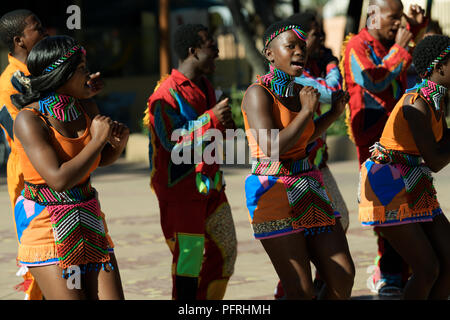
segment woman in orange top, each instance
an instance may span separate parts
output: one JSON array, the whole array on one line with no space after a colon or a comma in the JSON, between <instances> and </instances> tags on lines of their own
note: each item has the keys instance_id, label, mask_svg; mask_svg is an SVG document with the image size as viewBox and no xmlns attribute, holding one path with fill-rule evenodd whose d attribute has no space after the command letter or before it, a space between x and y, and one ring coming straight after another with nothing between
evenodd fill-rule
<instances>
[{"instance_id":1,"label":"woman in orange top","mask_svg":"<svg viewBox=\"0 0 450 320\"><path fill-rule=\"evenodd\" d=\"M17 79L25 88L25 93L11 96L13 103L19 107L24 107L17 116L14 125L14 135L26 186L15 204L15 217L19 243L18 264L28 267L46 299L124 299L118 267L112 248L113 244L108 235L106 224L99 204L96 190L90 184L90 174L96 167L113 163L124 150L130 132L125 126L99 114L97 107L93 102L82 102L98 93L96 85L89 86L90 80L84 49L68 36L55 36L45 38L35 45L28 56L27 65L31 77L16 75Z\"/></svg>"},{"instance_id":2,"label":"woman in orange top","mask_svg":"<svg viewBox=\"0 0 450 320\"><path fill-rule=\"evenodd\" d=\"M413 88L407 91L394 108L386 124L379 142L372 147L372 155L361 167L359 199L359 218L363 225L382 227L382 233L412 269L412 275L405 287L403 294L405 299L447 299L450 293L450 224L440 208L430 171L436 172L445 167L450 161L450 134L445 121L444 106L445 97L450 86L450 37L435 35L424 38L415 49L413 59L416 70L423 80Z\"/></svg>"},{"instance_id":3,"label":"woman in orange top","mask_svg":"<svg viewBox=\"0 0 450 320\"><path fill-rule=\"evenodd\" d=\"M336 214L324 188L321 173L308 160L306 150L307 144L320 136L343 111L348 95L342 92L330 111L314 122L313 115L318 103L319 94L316 89L309 87L302 88L294 83L294 78L300 76L305 65L306 53L305 34L300 26L285 21L272 24L266 31L263 40L265 45L264 54L269 63L270 71L247 89L242 104L242 108L247 136L253 159L252 174L247 177L245 183L246 201L255 238L260 240L271 260L284 288L287 299L310 299L314 296L310 265L310 261L314 263L327 285L318 297L326 299L346 299L350 297L354 275L354 266L349 251L346 239L340 223L336 223ZM275 135L275 141L270 140Z\"/></svg>"}]
</instances>

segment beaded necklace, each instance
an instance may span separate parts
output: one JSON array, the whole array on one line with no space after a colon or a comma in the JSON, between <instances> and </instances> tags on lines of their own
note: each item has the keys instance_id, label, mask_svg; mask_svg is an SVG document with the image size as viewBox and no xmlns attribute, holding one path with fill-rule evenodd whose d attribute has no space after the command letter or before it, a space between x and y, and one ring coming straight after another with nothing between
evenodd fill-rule
<instances>
[{"instance_id":1,"label":"beaded necklace","mask_svg":"<svg viewBox=\"0 0 450 320\"><path fill-rule=\"evenodd\" d=\"M77 119L81 115L80 111L76 105L75 100L72 96L62 95L56 93L52 93L47 96L39 100L39 111L44 114L47 114L55 118L60 121L65 122L69 122Z\"/></svg>"},{"instance_id":2,"label":"beaded necklace","mask_svg":"<svg viewBox=\"0 0 450 320\"><path fill-rule=\"evenodd\" d=\"M269 73L266 74L260 77L261 83L270 89L279 96L284 97L294 96L294 91L295 77L289 75L285 72L272 66L273 65L269 64Z\"/></svg>"},{"instance_id":3,"label":"beaded necklace","mask_svg":"<svg viewBox=\"0 0 450 320\"><path fill-rule=\"evenodd\" d=\"M406 93L413 92L419 92L429 103L433 104L436 110L439 111L440 109L441 100L446 96L448 89L445 87L427 79L423 79L421 83L416 84L413 88L407 90Z\"/></svg>"}]
</instances>

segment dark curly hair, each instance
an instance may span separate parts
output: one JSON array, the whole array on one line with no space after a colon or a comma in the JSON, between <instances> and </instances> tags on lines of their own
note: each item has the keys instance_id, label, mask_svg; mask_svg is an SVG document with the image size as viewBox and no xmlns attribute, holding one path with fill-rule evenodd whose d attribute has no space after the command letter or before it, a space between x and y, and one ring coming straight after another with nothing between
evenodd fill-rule
<instances>
[{"instance_id":1,"label":"dark curly hair","mask_svg":"<svg viewBox=\"0 0 450 320\"><path fill-rule=\"evenodd\" d=\"M59 88L69 80L82 60L82 51L78 50L63 63L52 71L47 73L43 72L47 67L63 56L73 47L78 44L75 40L68 36L63 35L59 36L50 36L43 39L36 44L29 53L27 60L27 67L30 73L30 77L23 77L28 84L25 92L13 95L11 99L14 104L20 108L36 101Z\"/></svg>"},{"instance_id":2,"label":"dark curly hair","mask_svg":"<svg viewBox=\"0 0 450 320\"><path fill-rule=\"evenodd\" d=\"M25 21L29 16L36 15L29 10L25 9L19 9L7 13L3 15L0 19L0 37L3 44L7 46L9 51L12 52L14 51L14 37L19 36L23 36L23 31L27 25Z\"/></svg>"},{"instance_id":3,"label":"dark curly hair","mask_svg":"<svg viewBox=\"0 0 450 320\"><path fill-rule=\"evenodd\" d=\"M189 48L191 47L196 48L200 47L203 41L201 37L197 34L201 31L208 31L207 27L201 24L183 24L178 27L175 32L174 39L174 48L175 52L180 59L184 60L188 57L189 53Z\"/></svg>"},{"instance_id":4,"label":"dark curly hair","mask_svg":"<svg viewBox=\"0 0 450 320\"><path fill-rule=\"evenodd\" d=\"M416 47L413 53L413 62L416 70L418 74L422 77L429 77L430 73L427 72L427 69L431 64L450 44L450 37L443 35L432 35L424 38ZM450 54L448 54L440 62L445 64L449 58Z\"/></svg>"}]
</instances>

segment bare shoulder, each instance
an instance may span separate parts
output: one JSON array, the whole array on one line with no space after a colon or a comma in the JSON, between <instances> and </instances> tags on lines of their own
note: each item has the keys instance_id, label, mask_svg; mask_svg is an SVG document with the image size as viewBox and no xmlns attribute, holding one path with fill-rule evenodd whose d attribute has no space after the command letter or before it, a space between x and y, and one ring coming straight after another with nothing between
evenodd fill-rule
<instances>
[{"instance_id":1,"label":"bare shoulder","mask_svg":"<svg viewBox=\"0 0 450 320\"><path fill-rule=\"evenodd\" d=\"M404 102L403 103L403 111L406 118L410 117L412 115L411 114L419 112L423 115L425 116L429 116L430 114L430 107L429 109L427 102L419 95L413 102L412 99L412 95L410 96L405 98Z\"/></svg>"},{"instance_id":2,"label":"bare shoulder","mask_svg":"<svg viewBox=\"0 0 450 320\"><path fill-rule=\"evenodd\" d=\"M15 125L20 125L28 123L33 123L39 121L43 122L42 121L37 113L33 112L30 108L23 108L18 114L14 122Z\"/></svg>"},{"instance_id":3,"label":"bare shoulder","mask_svg":"<svg viewBox=\"0 0 450 320\"><path fill-rule=\"evenodd\" d=\"M243 109L247 112L270 108L272 106L274 97L269 93L267 89L264 88L260 85L251 85L247 90L244 97L243 104Z\"/></svg>"},{"instance_id":4,"label":"bare shoulder","mask_svg":"<svg viewBox=\"0 0 450 320\"><path fill-rule=\"evenodd\" d=\"M21 141L25 138L30 137L40 137L48 135L48 129L44 121L38 114L27 108L20 111L17 116L14 122L14 132Z\"/></svg>"},{"instance_id":5,"label":"bare shoulder","mask_svg":"<svg viewBox=\"0 0 450 320\"><path fill-rule=\"evenodd\" d=\"M423 97L419 96L418 97L414 102L412 105L416 108L420 110L427 111L429 111L428 103L425 101Z\"/></svg>"}]
</instances>

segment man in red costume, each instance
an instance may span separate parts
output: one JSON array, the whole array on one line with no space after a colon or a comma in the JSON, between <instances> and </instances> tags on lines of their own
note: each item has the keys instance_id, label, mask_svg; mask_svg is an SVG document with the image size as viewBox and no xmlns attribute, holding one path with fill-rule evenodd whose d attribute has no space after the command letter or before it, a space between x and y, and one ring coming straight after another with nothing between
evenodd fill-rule
<instances>
[{"instance_id":1,"label":"man in red costume","mask_svg":"<svg viewBox=\"0 0 450 320\"><path fill-rule=\"evenodd\" d=\"M211 141L211 132L222 134L228 128L234 127L227 98L217 103L214 89L206 77L214 72L215 60L218 56L217 45L203 25L180 25L175 34L174 48L180 59L178 69L173 69L167 78L162 79L148 101L147 117L144 121L148 123L150 134L149 152L151 175L151 185L157 196L159 204L162 230L173 256L172 272L173 280L172 298L177 299L222 299L229 279L233 272L236 255L236 236L230 208L225 194L222 173L217 162L193 161L179 161L175 157L191 160L193 152L197 150L204 151ZM192 154L186 157L185 152Z\"/></svg>"}]
</instances>

